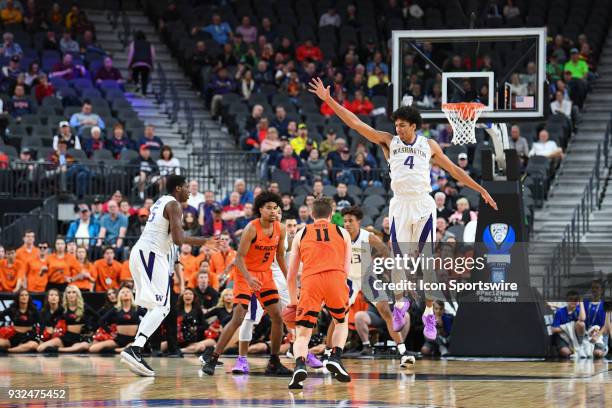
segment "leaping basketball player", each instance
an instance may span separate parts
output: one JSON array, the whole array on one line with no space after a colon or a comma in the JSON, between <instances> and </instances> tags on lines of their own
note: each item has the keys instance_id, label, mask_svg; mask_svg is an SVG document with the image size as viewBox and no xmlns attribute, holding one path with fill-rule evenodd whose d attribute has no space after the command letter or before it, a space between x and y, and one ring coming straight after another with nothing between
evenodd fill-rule
<instances>
[{"instance_id":1,"label":"leaping basketball player","mask_svg":"<svg viewBox=\"0 0 612 408\"><path fill-rule=\"evenodd\" d=\"M134 282L136 304L147 309L147 312L140 322L134 343L123 350L121 354L122 361L128 364L129 369L138 375L151 377L155 375L154 371L142 357L141 350L151 335L160 325L170 310L170 292L172 285L172 277L177 246L188 244L199 247L207 243L211 239L200 237L185 237L182 225L182 206L189 199L189 190L184 176L171 175L166 178L167 195L161 196L151 208L149 217L143 232L130 253L129 266Z\"/></svg>"},{"instance_id":2,"label":"leaping basketball player","mask_svg":"<svg viewBox=\"0 0 612 408\"><path fill-rule=\"evenodd\" d=\"M381 147L390 167L391 187L394 194L390 202L389 215L391 222L391 242L395 255L401 255L400 243L409 244L418 244L418 253L422 252L426 242L431 242L432 248L435 239L436 205L430 194L431 190L430 174L431 161L449 173L451 177L479 193L487 204L497 210L497 205L489 193L443 153L442 149L435 140L420 137L415 133L422 123L421 115L415 107L403 106L394 111L391 117L395 125L396 135L374 129L362 121L357 116L341 105L331 97L329 86L325 87L320 78L316 78L309 83L309 91L328 104L346 125L373 143ZM436 321L433 312L433 299L429 299L423 317L425 338L436 337ZM393 313L394 321L403 322L409 306L409 302L396 302Z\"/></svg>"},{"instance_id":3,"label":"leaping basketball player","mask_svg":"<svg viewBox=\"0 0 612 408\"><path fill-rule=\"evenodd\" d=\"M285 228L277 219L277 215L282 204L281 197L275 193L263 192L256 197L254 204L254 214L257 218L249 223L245 228L241 238L236 258L236 265L240 272L237 276L233 291L235 305L231 319L224 328L217 342L215 350L202 367L202 372L213 376L219 356L242 323L246 315L253 293L268 313L272 324L270 337L271 341L271 352L270 359L265 371L266 375L283 376L289 376L293 373L281 363L278 355L283 335L279 292L272 273L272 263L276 259L282 275L286 277L285 248L283 244L285 239ZM235 367L240 374L248 371L241 363Z\"/></svg>"}]
</instances>

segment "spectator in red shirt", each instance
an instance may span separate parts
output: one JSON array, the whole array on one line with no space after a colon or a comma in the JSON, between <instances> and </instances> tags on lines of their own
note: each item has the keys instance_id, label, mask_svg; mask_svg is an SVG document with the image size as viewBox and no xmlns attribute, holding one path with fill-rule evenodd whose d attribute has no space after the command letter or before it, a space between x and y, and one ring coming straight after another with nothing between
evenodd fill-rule
<instances>
[{"instance_id":1,"label":"spectator in red shirt","mask_svg":"<svg viewBox=\"0 0 612 408\"><path fill-rule=\"evenodd\" d=\"M308 59L314 61L320 61L323 59L323 55L321 49L313 44L312 40L308 39L305 43L298 47L296 51L296 58L298 62L302 62Z\"/></svg>"},{"instance_id":2,"label":"spectator in red shirt","mask_svg":"<svg viewBox=\"0 0 612 408\"><path fill-rule=\"evenodd\" d=\"M124 81L120 72L117 68L113 67L113 60L109 57L105 57L104 60L103 66L99 69L95 75L95 80L96 84L100 84L104 80L113 80L121 86L124 82Z\"/></svg>"},{"instance_id":3,"label":"spectator in red shirt","mask_svg":"<svg viewBox=\"0 0 612 408\"><path fill-rule=\"evenodd\" d=\"M235 191L230 194L230 200L229 204L223 207L223 212L222 217L223 221L225 221L234 229L236 219L244 216L244 206L240 202L240 194Z\"/></svg>"},{"instance_id":4,"label":"spectator in red shirt","mask_svg":"<svg viewBox=\"0 0 612 408\"><path fill-rule=\"evenodd\" d=\"M268 126L268 120L266 117L262 117L259 121L254 131L250 133L249 137L246 141L246 143L250 149L255 151L259 151L261 144L267 136L269 127Z\"/></svg>"},{"instance_id":5,"label":"spectator in red shirt","mask_svg":"<svg viewBox=\"0 0 612 408\"><path fill-rule=\"evenodd\" d=\"M335 114L331 107L326 103L328 102L323 102L320 108L320 110L321 114L327 117L329 117ZM345 99L345 95L343 92L339 92L337 95L336 99L339 104L348 109L351 110L349 102Z\"/></svg>"},{"instance_id":6,"label":"spectator in red shirt","mask_svg":"<svg viewBox=\"0 0 612 408\"><path fill-rule=\"evenodd\" d=\"M290 145L286 145L283 149L282 157L279 164L279 168L290 176L293 181L299 181L300 179L299 160L295 157L293 153L293 149Z\"/></svg>"},{"instance_id":7,"label":"spectator in red shirt","mask_svg":"<svg viewBox=\"0 0 612 408\"><path fill-rule=\"evenodd\" d=\"M354 100L351 102L349 102L347 108L355 114L359 115L363 114L364 115L369 115L373 109L373 105L368 99L364 98L363 92L360 90L356 90Z\"/></svg>"},{"instance_id":8,"label":"spectator in red shirt","mask_svg":"<svg viewBox=\"0 0 612 408\"><path fill-rule=\"evenodd\" d=\"M54 86L49 82L46 73L41 73L38 77L38 83L35 88L35 97L40 105L44 99L49 96L53 96L55 92Z\"/></svg>"},{"instance_id":9,"label":"spectator in red shirt","mask_svg":"<svg viewBox=\"0 0 612 408\"><path fill-rule=\"evenodd\" d=\"M58 77L68 80L85 77L86 71L85 67L81 65L75 65L73 62L73 56L67 52L63 57L62 62L59 62L53 66L52 72L49 76L53 78Z\"/></svg>"}]
</instances>

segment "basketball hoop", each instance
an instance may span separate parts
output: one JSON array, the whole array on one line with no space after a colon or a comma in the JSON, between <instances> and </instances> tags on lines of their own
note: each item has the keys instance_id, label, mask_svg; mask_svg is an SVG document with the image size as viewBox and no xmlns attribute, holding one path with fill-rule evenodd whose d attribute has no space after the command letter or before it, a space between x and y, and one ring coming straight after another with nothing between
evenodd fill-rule
<instances>
[{"instance_id":1,"label":"basketball hoop","mask_svg":"<svg viewBox=\"0 0 612 408\"><path fill-rule=\"evenodd\" d=\"M452 143L458 145L476 143L475 130L476 123L482 112L485 110L486 106L483 104L475 102L464 102L460 103L450 103L442 104L442 109L451 125L453 133Z\"/></svg>"}]
</instances>

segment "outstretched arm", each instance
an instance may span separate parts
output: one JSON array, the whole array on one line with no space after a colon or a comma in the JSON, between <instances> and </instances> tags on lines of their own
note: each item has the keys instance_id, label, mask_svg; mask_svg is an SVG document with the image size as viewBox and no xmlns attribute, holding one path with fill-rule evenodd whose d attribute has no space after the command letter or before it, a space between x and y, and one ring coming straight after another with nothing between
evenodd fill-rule
<instances>
[{"instance_id":1,"label":"outstretched arm","mask_svg":"<svg viewBox=\"0 0 612 408\"><path fill-rule=\"evenodd\" d=\"M486 189L485 189L468 175L465 171L455 164L445 155L437 142L432 139L428 140L432 153L432 157L435 164L436 164L446 171L456 180L462 183L466 186L480 193L486 203L496 210L498 209L496 203Z\"/></svg>"},{"instance_id":2,"label":"outstretched arm","mask_svg":"<svg viewBox=\"0 0 612 408\"><path fill-rule=\"evenodd\" d=\"M347 126L356 131L371 142L386 147L389 145L392 138L392 135L386 132L378 131L373 128L362 121L353 113L341 105L331 97L329 86L325 87L319 77L312 80L309 85L309 91L319 97L323 102L327 103L334 112Z\"/></svg>"},{"instance_id":3,"label":"outstretched arm","mask_svg":"<svg viewBox=\"0 0 612 408\"><path fill-rule=\"evenodd\" d=\"M185 243L190 245L199 247L209 242L210 238L198 237L189 237L185 236L182 225L182 209L177 201L172 201L165 206L164 211L164 216L169 220L170 226L170 231L172 238L174 244L179 246Z\"/></svg>"}]
</instances>

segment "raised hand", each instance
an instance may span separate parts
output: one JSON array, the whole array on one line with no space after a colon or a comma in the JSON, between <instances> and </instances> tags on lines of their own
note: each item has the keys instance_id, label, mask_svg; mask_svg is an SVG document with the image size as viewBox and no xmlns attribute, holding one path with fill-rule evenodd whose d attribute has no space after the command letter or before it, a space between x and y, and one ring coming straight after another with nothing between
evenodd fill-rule
<instances>
[{"instance_id":1,"label":"raised hand","mask_svg":"<svg viewBox=\"0 0 612 408\"><path fill-rule=\"evenodd\" d=\"M317 78L313 78L309 84L309 92L317 95L321 100L326 101L330 98L330 86L325 87L321 79L318 76Z\"/></svg>"}]
</instances>

